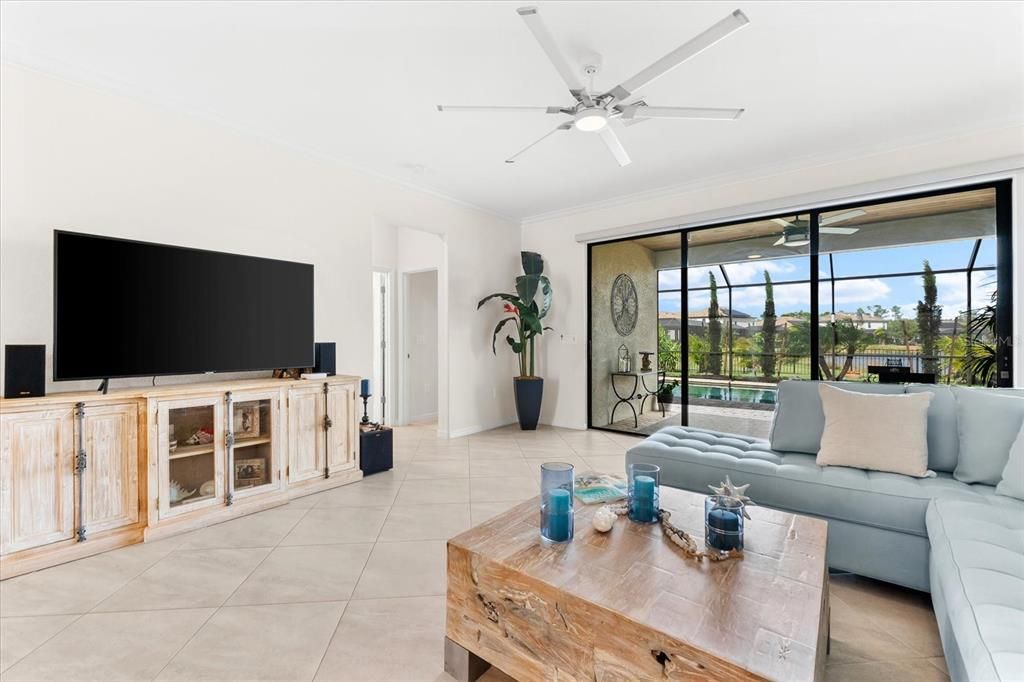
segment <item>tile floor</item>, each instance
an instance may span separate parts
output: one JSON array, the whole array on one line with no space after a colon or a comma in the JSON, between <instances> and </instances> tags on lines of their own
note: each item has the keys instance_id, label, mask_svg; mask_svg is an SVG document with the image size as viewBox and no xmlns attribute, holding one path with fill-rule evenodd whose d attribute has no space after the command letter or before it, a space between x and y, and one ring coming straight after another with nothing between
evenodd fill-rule
<instances>
[{"instance_id":1,"label":"tile floor","mask_svg":"<svg viewBox=\"0 0 1024 682\"><path fill-rule=\"evenodd\" d=\"M509 427L452 441L438 440L430 426L415 426L396 432L396 469L338 489L295 500L288 505L162 541L134 546L0 582L0 676L5 681L27 680L270 679L451 681L442 668L445 576L445 539L536 493L540 462L566 458L580 467L621 473L624 451L636 437L546 428L529 434ZM929 599L924 595L849 576L835 576L832 583L832 650L828 671L829 680L948 680ZM493 668L485 677L489 682L509 680Z\"/></svg>"}]
</instances>

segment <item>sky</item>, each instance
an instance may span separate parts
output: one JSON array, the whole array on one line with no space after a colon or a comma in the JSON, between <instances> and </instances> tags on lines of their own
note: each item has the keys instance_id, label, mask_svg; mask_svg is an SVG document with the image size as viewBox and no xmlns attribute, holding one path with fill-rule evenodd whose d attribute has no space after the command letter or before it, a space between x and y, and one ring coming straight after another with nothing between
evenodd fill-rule
<instances>
[{"instance_id":1,"label":"sky","mask_svg":"<svg viewBox=\"0 0 1024 682\"><path fill-rule=\"evenodd\" d=\"M935 270L967 267L975 240L960 240L950 242L833 253L835 276L840 277L865 275L866 279L835 282L836 309L852 312L861 307L869 311L877 304L889 309L899 305L904 317L914 318L917 301L923 297L922 276L892 277L886 274L920 270L926 258ZM785 281L809 279L809 258L802 256L794 258L753 260L725 265L731 284L763 283L765 270L773 279L776 314L809 310L809 284L785 284ZM967 281L964 273L936 274L938 302L943 308L943 319L950 319L967 308ZM682 275L679 269L659 271L659 303L661 311L680 312L681 295L663 290L679 288ZM733 289L733 308L759 318L764 308L764 286ZM974 273L972 284L972 306L977 308L986 303L995 287L995 270ZM719 268L693 267L687 272L690 288L709 286L708 272L714 272L719 286L719 306L727 307L727 296ZM976 267L995 266L995 239L984 239L976 261ZM708 308L708 291L691 291L689 305L691 312ZM820 302L824 310L831 304L831 285L825 281L821 286ZM829 278L828 259L822 256L820 278Z\"/></svg>"}]
</instances>

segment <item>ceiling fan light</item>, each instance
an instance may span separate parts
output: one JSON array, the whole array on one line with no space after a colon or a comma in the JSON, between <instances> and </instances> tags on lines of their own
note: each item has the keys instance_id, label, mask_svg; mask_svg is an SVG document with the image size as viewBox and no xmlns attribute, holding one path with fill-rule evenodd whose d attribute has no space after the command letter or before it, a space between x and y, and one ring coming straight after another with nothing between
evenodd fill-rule
<instances>
[{"instance_id":1,"label":"ceiling fan light","mask_svg":"<svg viewBox=\"0 0 1024 682\"><path fill-rule=\"evenodd\" d=\"M608 122L607 113L602 109L594 108L585 109L576 114L574 125L578 130L586 132L597 132L606 126Z\"/></svg>"}]
</instances>

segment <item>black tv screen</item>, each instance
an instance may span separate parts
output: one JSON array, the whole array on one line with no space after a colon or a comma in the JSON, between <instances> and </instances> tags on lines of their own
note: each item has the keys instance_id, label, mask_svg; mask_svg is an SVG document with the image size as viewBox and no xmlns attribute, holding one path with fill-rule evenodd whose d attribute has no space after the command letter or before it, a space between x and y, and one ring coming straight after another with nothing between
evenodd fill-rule
<instances>
[{"instance_id":1,"label":"black tv screen","mask_svg":"<svg viewBox=\"0 0 1024 682\"><path fill-rule=\"evenodd\" d=\"M66 380L256 370L312 366L314 349L314 266L306 264L55 230L54 235L54 380Z\"/></svg>"}]
</instances>

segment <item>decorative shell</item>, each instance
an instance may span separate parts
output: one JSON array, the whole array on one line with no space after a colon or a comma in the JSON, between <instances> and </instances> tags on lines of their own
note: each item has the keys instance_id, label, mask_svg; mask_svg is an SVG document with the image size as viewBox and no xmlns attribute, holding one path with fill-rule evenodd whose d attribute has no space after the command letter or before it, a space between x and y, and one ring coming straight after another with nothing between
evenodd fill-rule
<instances>
[{"instance_id":1,"label":"decorative shell","mask_svg":"<svg viewBox=\"0 0 1024 682\"><path fill-rule=\"evenodd\" d=\"M214 481L210 480L202 484L199 490L201 496L205 497L214 495L216 490Z\"/></svg>"},{"instance_id":2,"label":"decorative shell","mask_svg":"<svg viewBox=\"0 0 1024 682\"><path fill-rule=\"evenodd\" d=\"M176 503L184 500L195 494L196 490L187 491L176 481L172 480L169 485L169 498L171 503Z\"/></svg>"},{"instance_id":3,"label":"decorative shell","mask_svg":"<svg viewBox=\"0 0 1024 682\"><path fill-rule=\"evenodd\" d=\"M592 524L595 530L602 533L610 531L614 524L618 515L607 506L603 506L596 511L592 518Z\"/></svg>"}]
</instances>

